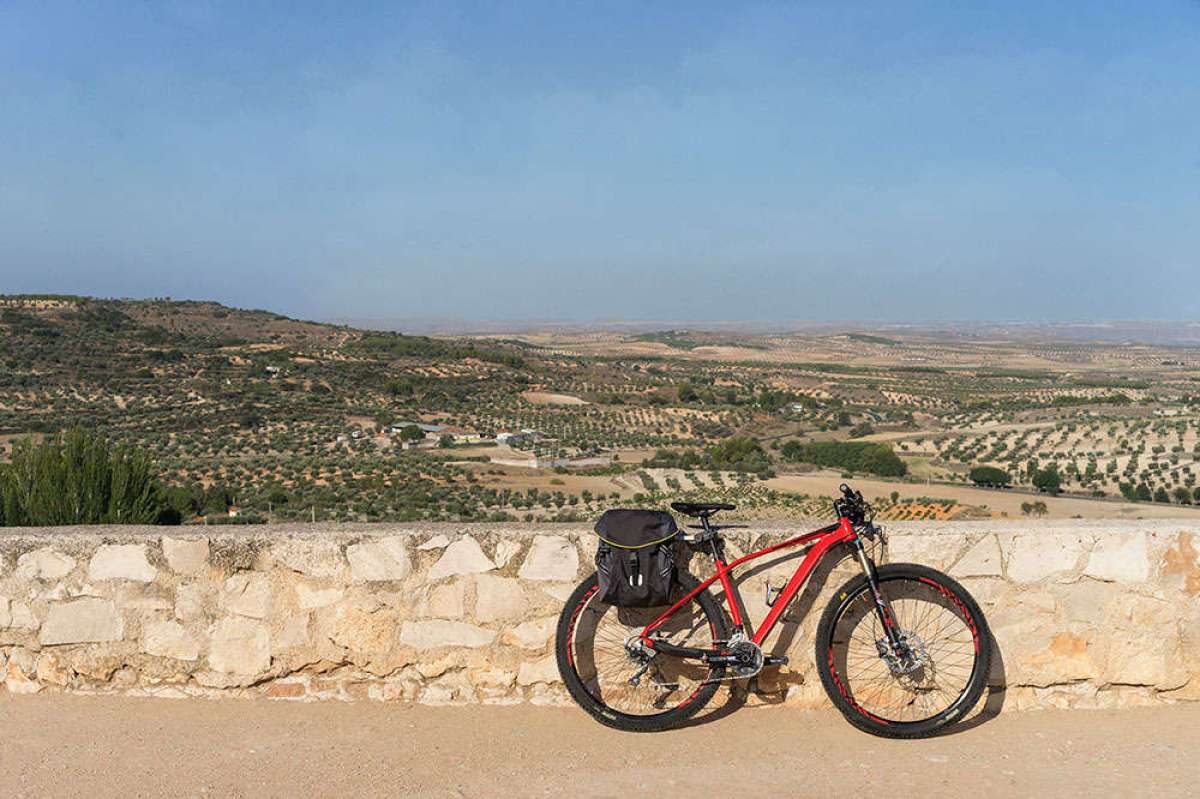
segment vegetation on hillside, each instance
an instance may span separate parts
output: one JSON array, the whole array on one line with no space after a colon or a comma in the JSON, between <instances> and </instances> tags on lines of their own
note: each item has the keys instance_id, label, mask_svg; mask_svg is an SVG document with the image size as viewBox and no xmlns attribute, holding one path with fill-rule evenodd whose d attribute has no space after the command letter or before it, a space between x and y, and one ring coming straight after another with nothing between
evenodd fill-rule
<instances>
[{"instance_id":1,"label":"vegetation on hillside","mask_svg":"<svg viewBox=\"0 0 1200 799\"><path fill-rule=\"evenodd\" d=\"M887 477L900 477L907 473L907 465L885 444L866 442L834 441L812 442L788 441L780 450L782 456L789 461L800 462Z\"/></svg>"}]
</instances>

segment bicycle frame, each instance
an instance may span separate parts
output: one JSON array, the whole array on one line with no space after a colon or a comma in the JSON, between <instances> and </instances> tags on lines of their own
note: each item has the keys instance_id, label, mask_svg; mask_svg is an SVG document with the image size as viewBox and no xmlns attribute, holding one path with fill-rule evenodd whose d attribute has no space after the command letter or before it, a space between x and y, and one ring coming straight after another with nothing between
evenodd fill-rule
<instances>
[{"instance_id":1,"label":"bicycle frame","mask_svg":"<svg viewBox=\"0 0 1200 799\"><path fill-rule=\"evenodd\" d=\"M834 524L785 541L726 563L720 539L709 525L706 517L701 519L715 564L715 573L679 600L644 628L639 637L641 643L650 649L666 654L684 658L696 658L711 662L726 659L721 652L677 646L652 637L653 632L677 611L714 583L720 582L734 624L743 631L751 641L760 647L773 630L788 605L805 583L818 563L838 544L851 544L873 588L877 609L890 643L895 646L897 642L893 632L892 614L879 592L874 566L866 553L858 534L850 520L844 517ZM785 587L781 590L759 628L753 631L739 591L731 576L734 569L745 563L779 551L808 544L812 546Z\"/></svg>"}]
</instances>

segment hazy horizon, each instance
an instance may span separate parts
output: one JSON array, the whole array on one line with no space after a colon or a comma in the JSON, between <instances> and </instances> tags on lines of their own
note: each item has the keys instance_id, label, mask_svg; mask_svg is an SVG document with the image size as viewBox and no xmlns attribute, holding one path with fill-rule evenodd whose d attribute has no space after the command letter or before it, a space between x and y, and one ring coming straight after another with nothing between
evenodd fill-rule
<instances>
[{"instance_id":1,"label":"hazy horizon","mask_svg":"<svg viewBox=\"0 0 1200 799\"><path fill-rule=\"evenodd\" d=\"M896 323L1183 320L1200 319L1200 52L1200 3L1166 0L1128 6L918 3L690 4L401 4L378 9L209 2L100 7L50 2L7 4L0 21L0 292L193 297L313 319L595 323L599 320L661 320L670 324L784 324L858 319L861 326Z\"/></svg>"}]
</instances>

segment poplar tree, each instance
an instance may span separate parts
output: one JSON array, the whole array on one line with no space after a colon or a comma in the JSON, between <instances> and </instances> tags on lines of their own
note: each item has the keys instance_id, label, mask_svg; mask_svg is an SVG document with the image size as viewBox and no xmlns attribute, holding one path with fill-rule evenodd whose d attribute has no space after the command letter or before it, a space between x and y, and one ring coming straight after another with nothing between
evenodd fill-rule
<instances>
[{"instance_id":1,"label":"poplar tree","mask_svg":"<svg viewBox=\"0 0 1200 799\"><path fill-rule=\"evenodd\" d=\"M128 447L113 446L103 434L76 428L36 444L31 437L14 444L11 464L0 466L0 526L46 526L105 523L120 524L152 524L162 521L166 507L163 492L153 465L143 453Z\"/></svg>"}]
</instances>

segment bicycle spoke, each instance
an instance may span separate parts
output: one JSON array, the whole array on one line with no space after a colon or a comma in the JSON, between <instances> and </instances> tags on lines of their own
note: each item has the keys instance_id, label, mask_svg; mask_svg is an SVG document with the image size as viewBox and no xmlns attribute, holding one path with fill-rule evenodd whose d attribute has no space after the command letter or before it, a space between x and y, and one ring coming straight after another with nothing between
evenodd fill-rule
<instances>
[{"instance_id":1,"label":"bicycle spoke","mask_svg":"<svg viewBox=\"0 0 1200 799\"><path fill-rule=\"evenodd\" d=\"M898 673L880 654L879 645L885 641L870 595L865 593L861 601L851 603L837 620L832 638L835 668L854 703L868 714L895 722L917 722L936 716L955 704L968 688L978 655L971 629L959 608L936 588L912 580L893 580L880 585L889 602L900 634L912 649L914 661L907 662L911 673Z\"/></svg>"},{"instance_id":2,"label":"bicycle spoke","mask_svg":"<svg viewBox=\"0 0 1200 799\"><path fill-rule=\"evenodd\" d=\"M711 670L706 664L658 654L648 663L630 654L625 646L666 608L637 609L617 608L600 602L593 597L580 614L572 644L576 671L590 694L609 708L628 715L654 715L670 710L686 702L710 678ZM680 609L659 628L662 640L676 645L711 650L717 645L710 624L698 605L692 604ZM642 670L636 685L630 681Z\"/></svg>"}]
</instances>

